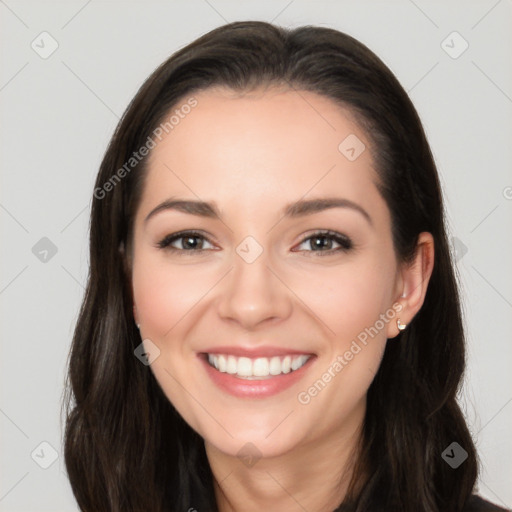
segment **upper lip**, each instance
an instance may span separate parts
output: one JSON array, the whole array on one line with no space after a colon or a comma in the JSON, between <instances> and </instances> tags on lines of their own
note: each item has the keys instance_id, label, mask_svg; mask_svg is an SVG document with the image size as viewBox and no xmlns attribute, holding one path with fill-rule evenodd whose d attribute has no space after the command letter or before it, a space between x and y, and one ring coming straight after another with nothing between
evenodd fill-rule
<instances>
[{"instance_id":1,"label":"upper lip","mask_svg":"<svg viewBox=\"0 0 512 512\"><path fill-rule=\"evenodd\" d=\"M315 355L307 350L303 351L280 347L270 346L260 346L248 348L237 346L217 346L215 347L211 347L200 352L211 354L222 354L231 355L239 357L246 357L250 358L267 357L293 355Z\"/></svg>"}]
</instances>

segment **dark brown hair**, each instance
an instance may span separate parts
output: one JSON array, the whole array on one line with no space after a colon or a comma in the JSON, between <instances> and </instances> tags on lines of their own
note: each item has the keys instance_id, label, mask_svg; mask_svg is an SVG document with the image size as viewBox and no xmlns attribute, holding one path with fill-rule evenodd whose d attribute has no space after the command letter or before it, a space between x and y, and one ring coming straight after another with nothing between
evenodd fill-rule
<instances>
[{"instance_id":1,"label":"dark brown hair","mask_svg":"<svg viewBox=\"0 0 512 512\"><path fill-rule=\"evenodd\" d=\"M223 86L241 94L262 86L279 86L315 92L352 111L369 138L380 190L391 212L393 241L398 258L407 262L414 253L419 232L431 232L435 242L435 263L424 304L407 329L387 347L380 367L368 391L361 449L349 492L339 510L358 512L373 510L416 512L461 511L471 494L477 477L477 455L457 399L465 365L465 345L458 291L445 228L442 196L436 167L418 113L396 78L377 56L355 39L334 29L306 26L290 30L259 21L230 23L211 31L178 51L152 73L130 103L114 133L104 157L97 178L90 223L90 273L70 352L66 399L65 462L73 491L82 511L185 511L192 507L202 511L216 511L211 473L201 437L185 423L161 390L148 366L142 365L133 352L142 341L133 320L129 260L134 218L144 186L146 163L144 159L106 191L105 184L118 172L183 98L212 86ZM454 441L468 453L468 459L455 470L440 455Z\"/></svg>"}]
</instances>

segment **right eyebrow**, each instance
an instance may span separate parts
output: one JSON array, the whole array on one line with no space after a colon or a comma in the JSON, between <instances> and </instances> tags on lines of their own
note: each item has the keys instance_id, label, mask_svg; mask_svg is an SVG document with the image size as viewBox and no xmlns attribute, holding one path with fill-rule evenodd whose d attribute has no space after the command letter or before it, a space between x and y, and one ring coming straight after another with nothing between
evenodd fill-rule
<instances>
[{"instance_id":1,"label":"right eyebrow","mask_svg":"<svg viewBox=\"0 0 512 512\"><path fill-rule=\"evenodd\" d=\"M145 218L144 223L147 223L149 219L158 213L167 210L175 210L194 215L210 218L216 218L220 220L220 214L218 209L213 203L191 200L179 200L167 199L154 208Z\"/></svg>"}]
</instances>

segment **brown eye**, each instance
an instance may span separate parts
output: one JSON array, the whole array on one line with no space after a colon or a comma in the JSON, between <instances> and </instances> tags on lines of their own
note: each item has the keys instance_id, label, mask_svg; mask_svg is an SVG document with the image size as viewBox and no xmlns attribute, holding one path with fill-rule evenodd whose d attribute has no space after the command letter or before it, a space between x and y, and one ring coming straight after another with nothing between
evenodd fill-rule
<instances>
[{"instance_id":1,"label":"brown eye","mask_svg":"<svg viewBox=\"0 0 512 512\"><path fill-rule=\"evenodd\" d=\"M211 243L202 234L192 231L187 232L181 232L168 235L159 242L158 241L157 247L175 252L186 252L197 253L206 250L204 246L205 243Z\"/></svg>"},{"instance_id":2,"label":"brown eye","mask_svg":"<svg viewBox=\"0 0 512 512\"><path fill-rule=\"evenodd\" d=\"M336 232L328 231L324 231L322 232L318 232L303 239L299 246L304 245L310 249L302 249L302 251L310 252L314 252L320 255L330 254L341 251L349 251L353 246L352 241L346 236Z\"/></svg>"}]
</instances>

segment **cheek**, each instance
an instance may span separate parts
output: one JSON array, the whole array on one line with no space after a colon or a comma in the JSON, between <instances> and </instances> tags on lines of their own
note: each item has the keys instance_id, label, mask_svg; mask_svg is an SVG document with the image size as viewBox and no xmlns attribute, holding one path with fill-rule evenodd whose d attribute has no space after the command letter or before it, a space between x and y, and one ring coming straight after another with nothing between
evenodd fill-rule
<instances>
[{"instance_id":1,"label":"cheek","mask_svg":"<svg viewBox=\"0 0 512 512\"><path fill-rule=\"evenodd\" d=\"M328 402L334 408L328 413L335 424L364 397L379 367L387 340L387 326L395 316L394 310L389 310L394 274L394 265L392 257L384 262L384 253L380 253L380 257L372 255L349 264L314 271L295 281L297 296L305 298L304 302L324 327L325 337L323 348L327 355L318 367L299 399L300 404L316 403L313 408L320 415ZM345 393L348 388L351 392Z\"/></svg>"},{"instance_id":2,"label":"cheek","mask_svg":"<svg viewBox=\"0 0 512 512\"><path fill-rule=\"evenodd\" d=\"M312 314L316 316L326 329L326 334L337 343L341 345L355 337L366 328L372 327L389 306L393 276L389 268L384 271L377 263L361 261L353 265L344 265L328 268L307 270L294 278L294 282L291 287L304 302Z\"/></svg>"},{"instance_id":3,"label":"cheek","mask_svg":"<svg viewBox=\"0 0 512 512\"><path fill-rule=\"evenodd\" d=\"M297 294L302 297L307 297L305 303L321 321L325 329L325 340L322 346L322 357L315 370L303 385L296 397L304 413L310 417L322 417L322 423L314 429L320 429L325 434L346 420L349 415L361 405L380 365L387 340L386 333L387 317L383 322L381 315L385 313L389 304L390 290L389 270L385 273L376 266L362 266L357 269L347 266L347 269L339 267L329 273L315 273L314 286L303 286Z\"/></svg>"},{"instance_id":4,"label":"cheek","mask_svg":"<svg viewBox=\"0 0 512 512\"><path fill-rule=\"evenodd\" d=\"M135 258L132 280L134 299L141 322L141 330L145 337L161 339L170 332L187 313L191 311L214 284L212 273L203 271L197 266L170 266L163 258L150 255L141 254L139 258Z\"/></svg>"}]
</instances>

